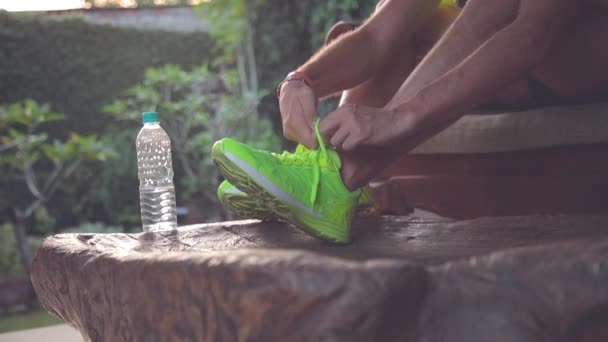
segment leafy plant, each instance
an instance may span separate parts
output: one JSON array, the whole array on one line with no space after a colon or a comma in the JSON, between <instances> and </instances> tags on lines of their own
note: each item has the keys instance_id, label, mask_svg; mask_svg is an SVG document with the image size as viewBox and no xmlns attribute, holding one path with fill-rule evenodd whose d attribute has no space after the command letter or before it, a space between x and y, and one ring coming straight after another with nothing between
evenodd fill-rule
<instances>
[{"instance_id":1,"label":"leafy plant","mask_svg":"<svg viewBox=\"0 0 608 342\"><path fill-rule=\"evenodd\" d=\"M24 268L28 271L32 260L31 252L27 246L27 231L26 224L34 214L45 208L47 204L62 184L66 180L76 171L84 160L96 160L103 161L115 155L114 151L99 142L95 135L81 136L72 132L68 139L49 142L47 134L43 131L43 126L50 122L63 120L63 115L52 112L48 105L41 105L30 99L11 104L0 106L0 168L1 172L0 179L5 183L20 183L25 185L30 197L25 203L18 203L11 201L10 193L4 193L2 197L4 202L0 203L0 208L7 208L13 213L14 229L18 247L20 252Z\"/></svg>"},{"instance_id":2,"label":"leafy plant","mask_svg":"<svg viewBox=\"0 0 608 342\"><path fill-rule=\"evenodd\" d=\"M280 117L274 93L274 89L286 74L296 68L322 46L326 34L330 27L340 20L364 19L375 7L375 1L345 0L312 0L308 1L288 0L279 1L259 0L209 0L199 3L198 11L209 27L209 33L215 42L215 46L220 54L222 63L235 67L243 93L249 90L257 91L261 96L258 111L273 119L276 127L280 125Z\"/></svg>"},{"instance_id":3,"label":"leafy plant","mask_svg":"<svg viewBox=\"0 0 608 342\"><path fill-rule=\"evenodd\" d=\"M119 120L126 120L132 124L139 122L141 111L158 111L161 115L161 124L170 136L172 142L174 166L180 169L184 176L175 182L180 186L178 193L184 199L195 197L202 197L206 203L217 210L209 210L209 217L216 217L220 207L215 194L219 175L211 160L209 153L214 142L222 137L232 137L263 149L276 150L281 143L273 131L269 120L252 115L257 103L257 98L251 94L244 96L239 92L233 73L229 70L212 71L205 65L187 71L176 65L166 65L159 68L149 68L146 72L144 81L128 90L122 98L108 105L104 109Z\"/></svg>"},{"instance_id":4,"label":"leafy plant","mask_svg":"<svg viewBox=\"0 0 608 342\"><path fill-rule=\"evenodd\" d=\"M214 40L216 48L222 51L221 58L219 62L221 66L228 65L236 65L236 75L241 96L249 101L250 115L255 122L258 117L258 109L259 101L266 93L259 88L259 78L254 41L255 31L253 24L258 13L252 10L259 1L253 0L224 0L220 1L204 1L198 7L203 19L207 21L210 35ZM252 124L249 128L251 134L256 134L256 126ZM227 72L232 76L234 72Z\"/></svg>"},{"instance_id":5,"label":"leafy plant","mask_svg":"<svg viewBox=\"0 0 608 342\"><path fill-rule=\"evenodd\" d=\"M1 224L0 225L0 283L3 281L13 279L21 279L29 277L23 265L18 247L13 224L6 222ZM33 254L39 248L42 243L42 239L37 237L29 237L27 240L26 245L30 253Z\"/></svg>"},{"instance_id":6,"label":"leafy plant","mask_svg":"<svg viewBox=\"0 0 608 342\"><path fill-rule=\"evenodd\" d=\"M92 189L91 204L88 212L83 215L87 220L102 221L110 224L130 227L141 224L138 191L139 182L137 172L137 163L135 142L139 126L135 121L122 120L105 130L101 139L103 143L117 151L117 157L107 161L103 169L98 171L91 185Z\"/></svg>"},{"instance_id":7,"label":"leafy plant","mask_svg":"<svg viewBox=\"0 0 608 342\"><path fill-rule=\"evenodd\" d=\"M5 223L0 226L0 280L5 280L13 278L22 278L25 274L23 271L23 267L20 261L18 250L16 247L16 241L12 225Z\"/></svg>"}]
</instances>

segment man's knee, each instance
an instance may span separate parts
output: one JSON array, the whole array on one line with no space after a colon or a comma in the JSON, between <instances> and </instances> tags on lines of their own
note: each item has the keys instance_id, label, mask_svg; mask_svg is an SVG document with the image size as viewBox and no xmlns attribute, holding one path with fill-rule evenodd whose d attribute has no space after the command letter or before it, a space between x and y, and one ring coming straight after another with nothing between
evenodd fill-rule
<instances>
[{"instance_id":1,"label":"man's knee","mask_svg":"<svg viewBox=\"0 0 608 342\"><path fill-rule=\"evenodd\" d=\"M326 45L333 41L344 34L348 32L354 31L360 24L359 22L351 21L339 21L331 27L327 34L325 38L325 45Z\"/></svg>"},{"instance_id":2,"label":"man's knee","mask_svg":"<svg viewBox=\"0 0 608 342\"><path fill-rule=\"evenodd\" d=\"M348 32L354 31L358 27L361 25L361 22L353 21L339 21L331 27L326 35L324 44L326 45L333 41L337 38ZM376 13L385 3L386 5L387 0L379 0L376 6Z\"/></svg>"},{"instance_id":3,"label":"man's knee","mask_svg":"<svg viewBox=\"0 0 608 342\"><path fill-rule=\"evenodd\" d=\"M378 11L386 2L386 0L381 0L377 3L376 8L375 10Z\"/></svg>"}]
</instances>

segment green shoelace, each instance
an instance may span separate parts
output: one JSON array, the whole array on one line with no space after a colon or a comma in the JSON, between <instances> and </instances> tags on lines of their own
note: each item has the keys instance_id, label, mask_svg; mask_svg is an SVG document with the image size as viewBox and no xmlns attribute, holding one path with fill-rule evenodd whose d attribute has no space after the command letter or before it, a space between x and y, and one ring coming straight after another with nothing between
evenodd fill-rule
<instances>
[{"instance_id":1,"label":"green shoelace","mask_svg":"<svg viewBox=\"0 0 608 342\"><path fill-rule=\"evenodd\" d=\"M320 119L315 120L315 134L319 144L320 150L311 150L306 148L302 145L299 145L294 153L285 151L281 154L272 153L270 154L283 164L288 165L313 165L313 187L310 198L310 206L313 206L317 197L320 180L320 159L323 158L328 161L327 150L323 139L320 133L319 126ZM314 159L310 154L315 154L316 159Z\"/></svg>"},{"instance_id":2,"label":"green shoelace","mask_svg":"<svg viewBox=\"0 0 608 342\"><path fill-rule=\"evenodd\" d=\"M317 161L313 170L313 189L311 193L311 207L315 203L320 180L320 175L319 156L323 157L326 161L328 158L327 152L323 138L320 133L319 127L320 119L318 118L315 122L315 133L321 152L322 153L317 153Z\"/></svg>"}]
</instances>

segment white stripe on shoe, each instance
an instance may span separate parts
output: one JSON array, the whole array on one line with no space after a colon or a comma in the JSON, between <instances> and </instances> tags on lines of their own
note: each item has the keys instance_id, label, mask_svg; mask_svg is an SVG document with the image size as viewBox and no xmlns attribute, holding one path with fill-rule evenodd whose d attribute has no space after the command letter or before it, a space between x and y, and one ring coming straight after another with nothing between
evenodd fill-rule
<instances>
[{"instance_id":1,"label":"white stripe on shoe","mask_svg":"<svg viewBox=\"0 0 608 342\"><path fill-rule=\"evenodd\" d=\"M318 218L323 218L323 215L314 211L299 201L283 190L251 166L230 152L225 151L224 153L227 158L245 172L253 179L260 184L269 192L274 196L282 201L286 202L311 215Z\"/></svg>"},{"instance_id":2,"label":"white stripe on shoe","mask_svg":"<svg viewBox=\"0 0 608 342\"><path fill-rule=\"evenodd\" d=\"M225 194L239 195L244 196L247 194L243 192L237 188L235 186L224 191Z\"/></svg>"}]
</instances>

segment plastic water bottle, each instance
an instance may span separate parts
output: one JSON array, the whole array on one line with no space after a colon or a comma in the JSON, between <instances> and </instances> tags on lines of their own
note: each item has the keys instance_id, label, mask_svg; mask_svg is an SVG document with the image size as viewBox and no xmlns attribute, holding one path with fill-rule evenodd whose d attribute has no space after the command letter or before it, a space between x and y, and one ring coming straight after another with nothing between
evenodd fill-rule
<instances>
[{"instance_id":1,"label":"plastic water bottle","mask_svg":"<svg viewBox=\"0 0 608 342\"><path fill-rule=\"evenodd\" d=\"M176 206L171 153L171 142L169 136L160 125L158 112L144 112L142 116L143 126L138 135L136 141L140 198L141 218L144 232L154 232L172 230L177 228Z\"/></svg>"}]
</instances>

